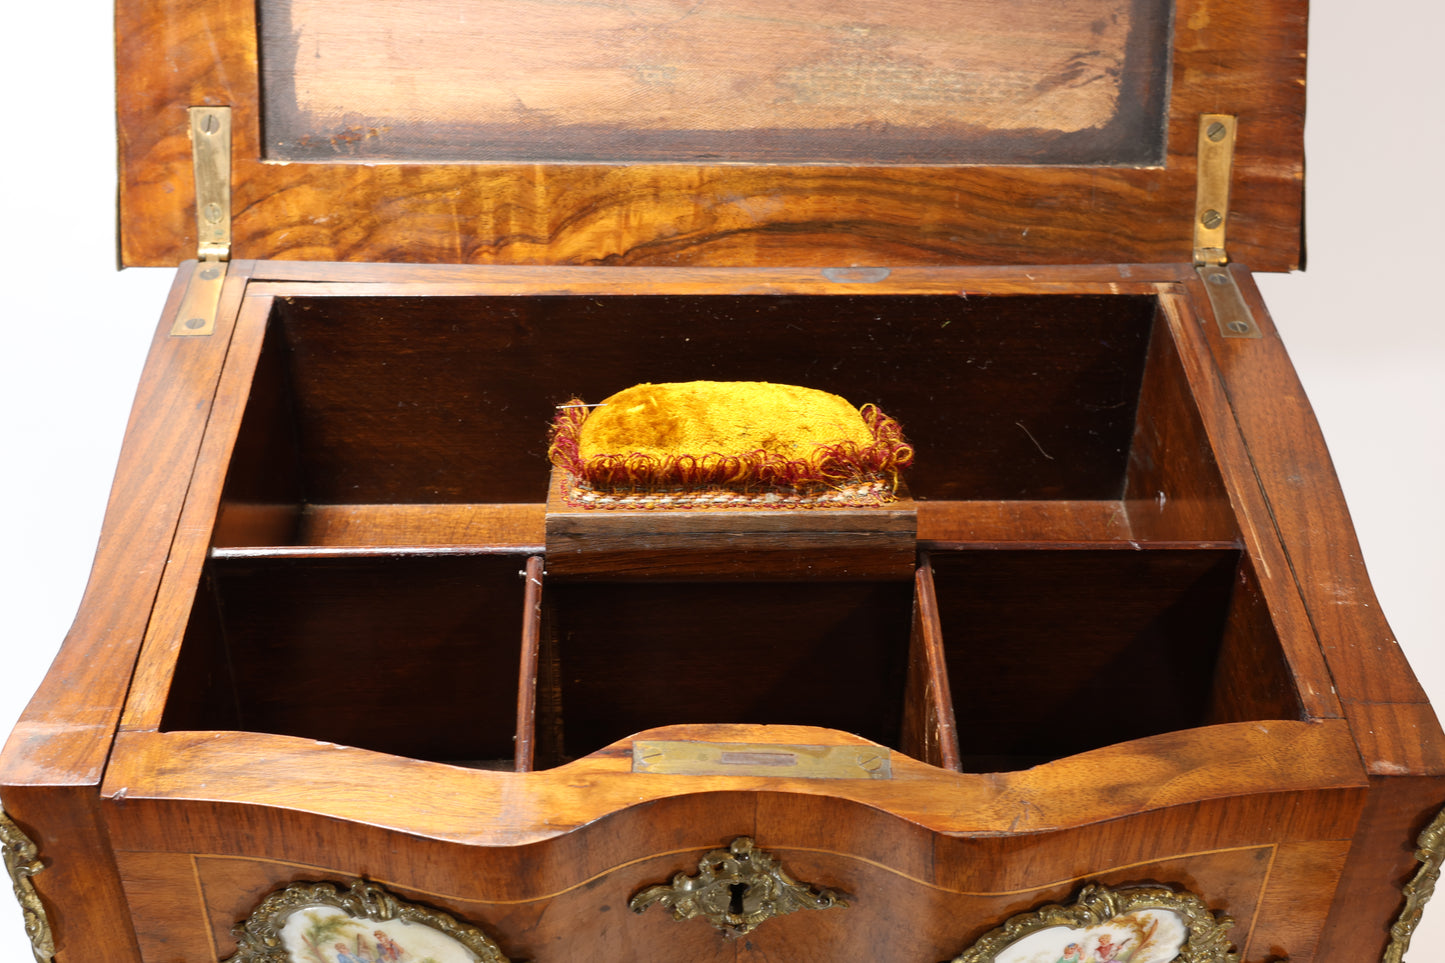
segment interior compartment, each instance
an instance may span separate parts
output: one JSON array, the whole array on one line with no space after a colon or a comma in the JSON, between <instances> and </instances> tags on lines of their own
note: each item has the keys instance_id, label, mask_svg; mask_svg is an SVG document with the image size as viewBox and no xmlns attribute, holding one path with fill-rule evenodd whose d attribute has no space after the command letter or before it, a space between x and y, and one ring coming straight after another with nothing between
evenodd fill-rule
<instances>
[{"instance_id":1,"label":"interior compartment","mask_svg":"<svg viewBox=\"0 0 1445 963\"><path fill-rule=\"evenodd\" d=\"M538 688L538 764L543 767L590 753L645 728L684 723L808 724L849 731L886 745L899 747L912 586L907 582L604 583L549 582Z\"/></svg>"},{"instance_id":2,"label":"interior compartment","mask_svg":"<svg viewBox=\"0 0 1445 963\"><path fill-rule=\"evenodd\" d=\"M968 538L971 526L1012 538L1073 528L1086 539L1155 537L1161 507L1182 523L1159 537L1228 538L1235 532L1156 301L1150 296L710 295L703 296L301 297L277 300L232 463L215 545L540 545L547 474L547 431L556 406L575 396L593 402L638 381L765 380L828 389L858 404L873 402L902 423L918 455L905 478L920 508L920 538ZM1224 508L1177 515L1179 486Z\"/></svg>"},{"instance_id":3,"label":"interior compartment","mask_svg":"<svg viewBox=\"0 0 1445 963\"><path fill-rule=\"evenodd\" d=\"M957 732L959 767L965 771L1009 771L1116 743L1215 723L1300 718L1303 712L1269 616L1257 591L1252 567L1236 548L1082 548L1037 551L961 549L930 552L948 704L941 708Z\"/></svg>"},{"instance_id":4,"label":"interior compartment","mask_svg":"<svg viewBox=\"0 0 1445 963\"><path fill-rule=\"evenodd\" d=\"M524 599L523 557L514 553L456 556L216 558L209 561L193 606L161 728L165 729L236 730L292 735L417 758L496 768L513 768Z\"/></svg>"},{"instance_id":5,"label":"interior compartment","mask_svg":"<svg viewBox=\"0 0 1445 963\"><path fill-rule=\"evenodd\" d=\"M802 724L849 731L947 768L1005 771L1144 736L1220 722L1299 717L1301 708L1170 329L1153 296L1031 295L300 297L276 300L231 462L207 570L191 618L164 721L166 728L238 729L290 734L421 758L525 769L557 766L648 728L681 723ZM918 505L919 580L769 580L745 572L727 580L600 572L542 580L541 561L526 559L541 554L548 426L556 406L575 396L594 401L637 381L766 380L812 386L878 405L902 422L918 456L906 479Z\"/></svg>"}]
</instances>

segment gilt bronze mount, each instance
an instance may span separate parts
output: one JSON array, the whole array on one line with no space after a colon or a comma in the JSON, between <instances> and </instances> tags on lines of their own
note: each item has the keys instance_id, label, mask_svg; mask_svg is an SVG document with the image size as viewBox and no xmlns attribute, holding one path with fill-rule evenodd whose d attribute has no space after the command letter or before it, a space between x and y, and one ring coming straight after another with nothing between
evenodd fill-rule
<instances>
[{"instance_id":1,"label":"gilt bronze mount","mask_svg":"<svg viewBox=\"0 0 1445 963\"><path fill-rule=\"evenodd\" d=\"M14 894L22 909L26 934L30 940L34 956L38 963L50 963L54 956L55 946L47 913L31 880L45 866L39 857L37 844L26 835L5 812L0 811L0 844L6 869L11 879Z\"/></svg>"},{"instance_id":2,"label":"gilt bronze mount","mask_svg":"<svg viewBox=\"0 0 1445 963\"><path fill-rule=\"evenodd\" d=\"M1391 939L1381 963L1402 963L1414 933L1422 918L1424 908L1433 895L1445 861L1445 810L1442 810L1422 832L1418 838L1415 857L1421 864L1416 873L1401 889L1406 900L1399 916L1390 929Z\"/></svg>"},{"instance_id":3,"label":"gilt bronze mount","mask_svg":"<svg viewBox=\"0 0 1445 963\"><path fill-rule=\"evenodd\" d=\"M750 932L769 919L806 909L846 908L847 903L834 891L795 881L782 868L776 857L757 848L750 837L743 836L735 838L728 848L710 851L700 859L697 876L676 873L670 883L652 886L636 894L628 904L634 912L641 913L656 902L670 910L674 920L679 921L701 917L729 936L740 936Z\"/></svg>"},{"instance_id":4,"label":"gilt bronze mount","mask_svg":"<svg viewBox=\"0 0 1445 963\"><path fill-rule=\"evenodd\" d=\"M1013 917L984 936L949 963L1019 963L1046 955L1051 960L1115 960L1140 959L1178 961L1182 963L1239 963L1239 956L1226 936L1234 921L1228 916L1213 913L1199 896L1158 886L1134 887L1115 890L1101 885L1085 885L1072 905L1050 904Z\"/></svg>"},{"instance_id":5,"label":"gilt bronze mount","mask_svg":"<svg viewBox=\"0 0 1445 963\"><path fill-rule=\"evenodd\" d=\"M478 928L441 911L403 901L376 884L358 878L346 889L329 882L296 882L266 896L249 917L231 929L239 950L224 963L331 963L332 959L375 960L382 961L429 959L439 963L511 963L495 943Z\"/></svg>"}]
</instances>

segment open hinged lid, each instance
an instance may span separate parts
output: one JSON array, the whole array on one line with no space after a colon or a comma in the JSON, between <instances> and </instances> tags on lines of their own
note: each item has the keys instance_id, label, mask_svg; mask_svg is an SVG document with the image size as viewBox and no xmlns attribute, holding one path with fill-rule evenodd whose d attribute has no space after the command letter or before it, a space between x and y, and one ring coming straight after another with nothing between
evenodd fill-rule
<instances>
[{"instance_id":1,"label":"open hinged lid","mask_svg":"<svg viewBox=\"0 0 1445 963\"><path fill-rule=\"evenodd\" d=\"M724 0L428 0L212 0L185 3L118 0L121 259L127 265L174 264L198 252L188 107L232 107L232 258L460 263L751 265L890 265L1186 262L1227 228L1227 256L1263 271L1297 267L1301 246L1306 0L930 0L919 2ZM1222 115L1220 160L1233 165L1208 202L1198 199L1204 115ZM1217 232L1201 243L1199 221Z\"/></svg>"}]
</instances>

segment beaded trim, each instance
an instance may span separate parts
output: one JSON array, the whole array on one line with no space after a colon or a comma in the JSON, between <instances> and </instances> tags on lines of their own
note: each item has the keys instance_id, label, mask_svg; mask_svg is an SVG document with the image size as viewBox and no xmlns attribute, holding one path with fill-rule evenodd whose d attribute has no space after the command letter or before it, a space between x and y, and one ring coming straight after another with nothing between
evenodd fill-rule
<instances>
[{"instance_id":1,"label":"beaded trim","mask_svg":"<svg viewBox=\"0 0 1445 963\"><path fill-rule=\"evenodd\" d=\"M617 492L598 491L582 483L564 469L560 493L564 502L571 507L617 510L706 509L748 509L801 510L825 508L877 507L896 501L896 495L892 485L880 480L815 491L800 491L792 489L777 489L761 491L742 491L714 488L686 491L681 490Z\"/></svg>"}]
</instances>

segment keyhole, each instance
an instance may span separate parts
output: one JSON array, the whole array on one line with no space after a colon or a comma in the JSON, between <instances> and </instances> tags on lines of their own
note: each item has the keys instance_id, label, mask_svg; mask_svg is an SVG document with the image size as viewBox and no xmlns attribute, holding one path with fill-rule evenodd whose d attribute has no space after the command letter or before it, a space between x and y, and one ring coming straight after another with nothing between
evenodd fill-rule
<instances>
[{"instance_id":1,"label":"keyhole","mask_svg":"<svg viewBox=\"0 0 1445 963\"><path fill-rule=\"evenodd\" d=\"M736 916L745 915L745 910L743 901L750 887L745 883L735 883L729 885L730 896L729 913Z\"/></svg>"}]
</instances>

